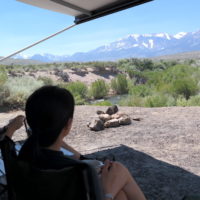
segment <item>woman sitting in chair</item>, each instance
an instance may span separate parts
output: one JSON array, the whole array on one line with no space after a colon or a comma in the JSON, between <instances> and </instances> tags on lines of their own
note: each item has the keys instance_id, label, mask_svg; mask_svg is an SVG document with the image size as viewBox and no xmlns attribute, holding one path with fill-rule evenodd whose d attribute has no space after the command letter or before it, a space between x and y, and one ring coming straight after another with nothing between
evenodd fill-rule
<instances>
[{"instance_id":1,"label":"woman sitting in chair","mask_svg":"<svg viewBox=\"0 0 200 200\"><path fill-rule=\"evenodd\" d=\"M74 110L74 99L70 92L64 89L54 86L44 86L33 93L27 100L25 110L27 122L31 129L32 134L23 145L19 153L19 159L28 162L41 169L63 169L71 164L79 162L80 154L65 143L64 146L75 154L76 159L64 155L60 150L63 145L63 140L70 132L72 126ZM117 162L113 162L106 160L101 170L100 178L105 196L105 200L113 199L120 200L146 200L142 192L128 170L121 164ZM10 139L15 131L22 126L24 118L23 116L19 116L13 120L8 127L6 134Z\"/></svg>"}]
</instances>

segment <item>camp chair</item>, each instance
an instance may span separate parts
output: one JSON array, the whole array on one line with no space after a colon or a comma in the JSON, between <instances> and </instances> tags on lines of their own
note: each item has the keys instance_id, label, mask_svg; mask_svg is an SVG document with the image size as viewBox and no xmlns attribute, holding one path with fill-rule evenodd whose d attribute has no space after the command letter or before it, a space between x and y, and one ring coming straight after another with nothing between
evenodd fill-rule
<instances>
[{"instance_id":1,"label":"camp chair","mask_svg":"<svg viewBox=\"0 0 200 200\"><path fill-rule=\"evenodd\" d=\"M5 143L1 143L0 147L2 151L8 186L8 200L34 200L38 199L59 200L95 200L102 200L102 194L101 190L97 176L96 171L88 165L84 163L79 163L65 168L60 170L41 170L29 165L28 163L17 160L15 155L11 155L11 153L7 152L10 149L6 149Z\"/></svg>"},{"instance_id":2,"label":"camp chair","mask_svg":"<svg viewBox=\"0 0 200 200\"><path fill-rule=\"evenodd\" d=\"M26 200L28 199L33 200L37 199L60 200L66 199L73 200L102 200L101 195L100 188L98 184L98 180L95 175L95 173L88 165L82 164L78 164L75 166L70 166L66 168L59 170L40 170L32 167L26 163L18 161L15 165L15 169L13 168L11 173L12 177L11 182L13 194L13 199L20 200Z\"/></svg>"},{"instance_id":3,"label":"camp chair","mask_svg":"<svg viewBox=\"0 0 200 200\"><path fill-rule=\"evenodd\" d=\"M200 200L200 193L199 195L186 196L182 199L185 200Z\"/></svg>"},{"instance_id":4,"label":"camp chair","mask_svg":"<svg viewBox=\"0 0 200 200\"><path fill-rule=\"evenodd\" d=\"M5 172L3 160L2 155L0 150L0 200L1 198L5 193L7 190L7 185L6 181Z\"/></svg>"}]
</instances>

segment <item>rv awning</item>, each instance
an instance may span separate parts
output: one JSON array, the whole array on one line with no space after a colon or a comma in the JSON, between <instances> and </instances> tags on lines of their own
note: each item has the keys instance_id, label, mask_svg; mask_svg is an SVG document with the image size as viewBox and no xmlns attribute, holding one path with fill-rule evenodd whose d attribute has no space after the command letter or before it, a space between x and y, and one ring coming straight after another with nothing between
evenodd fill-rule
<instances>
[{"instance_id":1,"label":"rv awning","mask_svg":"<svg viewBox=\"0 0 200 200\"><path fill-rule=\"evenodd\" d=\"M125 9L142 4L153 0L16 0L22 2L36 6L42 8L70 15L75 17L75 23L78 24L94 19L100 17L119 11Z\"/></svg>"}]
</instances>

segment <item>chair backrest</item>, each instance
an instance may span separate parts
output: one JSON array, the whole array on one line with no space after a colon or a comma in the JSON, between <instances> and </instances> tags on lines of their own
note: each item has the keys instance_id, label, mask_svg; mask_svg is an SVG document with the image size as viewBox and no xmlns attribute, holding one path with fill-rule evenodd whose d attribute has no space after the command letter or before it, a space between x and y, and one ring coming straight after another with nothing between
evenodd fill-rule
<instances>
[{"instance_id":1,"label":"chair backrest","mask_svg":"<svg viewBox=\"0 0 200 200\"><path fill-rule=\"evenodd\" d=\"M38 199L47 200L102 200L102 192L97 175L96 171L90 166L85 163L78 163L59 170L44 170L38 169L32 166L25 162L17 160L15 155L11 155L10 149L4 145L0 145L2 152L6 174L8 186L8 200L34 200Z\"/></svg>"},{"instance_id":2,"label":"chair backrest","mask_svg":"<svg viewBox=\"0 0 200 200\"><path fill-rule=\"evenodd\" d=\"M16 200L28 200L26 199L32 200L41 199L46 200L44 199L51 200L62 200L66 199L73 200L102 200L101 195L101 190L99 186L97 176L96 178L95 172L93 175L93 169L90 168L90 166L83 164L77 164L76 166L72 166L59 170L42 170L35 168L24 162L18 161L17 162L11 171L13 191L14 191L15 197Z\"/></svg>"}]
</instances>

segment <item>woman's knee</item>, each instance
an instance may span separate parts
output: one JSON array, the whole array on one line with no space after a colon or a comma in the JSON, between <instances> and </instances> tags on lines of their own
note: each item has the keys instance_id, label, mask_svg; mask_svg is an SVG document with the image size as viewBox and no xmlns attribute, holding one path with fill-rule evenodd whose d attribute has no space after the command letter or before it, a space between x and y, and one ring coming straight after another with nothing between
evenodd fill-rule
<instances>
[{"instance_id":1,"label":"woman's knee","mask_svg":"<svg viewBox=\"0 0 200 200\"><path fill-rule=\"evenodd\" d=\"M114 199L115 200L127 200L127 197L124 191L122 189L116 196Z\"/></svg>"},{"instance_id":2,"label":"woman's knee","mask_svg":"<svg viewBox=\"0 0 200 200\"><path fill-rule=\"evenodd\" d=\"M114 162L115 165L117 169L118 173L120 173L125 174L123 175L127 177L127 180L129 180L133 178L130 172L129 171L122 163L118 162Z\"/></svg>"},{"instance_id":3,"label":"woman's knee","mask_svg":"<svg viewBox=\"0 0 200 200\"><path fill-rule=\"evenodd\" d=\"M116 167L117 168L120 170L128 171L128 170L122 163L118 162L114 162L114 164Z\"/></svg>"}]
</instances>

